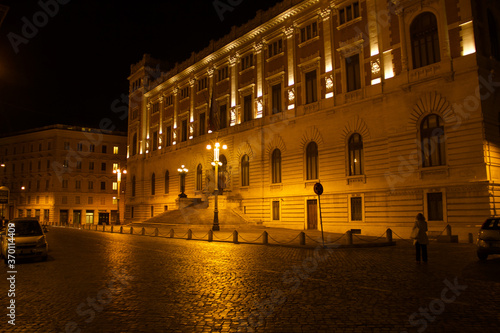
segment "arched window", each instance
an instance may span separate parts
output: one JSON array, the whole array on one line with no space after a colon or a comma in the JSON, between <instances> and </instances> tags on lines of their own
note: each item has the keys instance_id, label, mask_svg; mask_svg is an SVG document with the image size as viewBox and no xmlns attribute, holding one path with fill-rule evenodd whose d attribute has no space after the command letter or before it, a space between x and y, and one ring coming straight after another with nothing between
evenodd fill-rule
<instances>
[{"instance_id":1,"label":"arched window","mask_svg":"<svg viewBox=\"0 0 500 333\"><path fill-rule=\"evenodd\" d=\"M241 185L244 186L249 186L249 159L248 155L244 155L241 160Z\"/></svg>"},{"instance_id":2,"label":"arched window","mask_svg":"<svg viewBox=\"0 0 500 333\"><path fill-rule=\"evenodd\" d=\"M135 174L132 178L132 184L131 188L132 186L131 192L132 192L131 194L133 198L136 194L136 179Z\"/></svg>"},{"instance_id":3,"label":"arched window","mask_svg":"<svg viewBox=\"0 0 500 333\"><path fill-rule=\"evenodd\" d=\"M132 156L135 156L137 153L137 134L135 134L133 135L132 144Z\"/></svg>"},{"instance_id":4,"label":"arched window","mask_svg":"<svg viewBox=\"0 0 500 333\"><path fill-rule=\"evenodd\" d=\"M222 165L221 164L218 168L218 189L220 196L223 192L224 188L226 188L226 178L227 160L224 154L219 156L219 161Z\"/></svg>"},{"instance_id":5,"label":"arched window","mask_svg":"<svg viewBox=\"0 0 500 333\"><path fill-rule=\"evenodd\" d=\"M151 177L151 195L155 195L155 174L153 173Z\"/></svg>"},{"instance_id":6,"label":"arched window","mask_svg":"<svg viewBox=\"0 0 500 333\"><path fill-rule=\"evenodd\" d=\"M414 69L429 65L440 61L440 54L438 30L437 21L435 15L429 12L425 12L418 15L413 21L410 26L410 32L412 52L413 62L413 67Z\"/></svg>"},{"instance_id":7,"label":"arched window","mask_svg":"<svg viewBox=\"0 0 500 333\"><path fill-rule=\"evenodd\" d=\"M363 175L363 146L362 137L356 133L350 136L348 143L349 167L349 176L358 175Z\"/></svg>"},{"instance_id":8,"label":"arched window","mask_svg":"<svg viewBox=\"0 0 500 333\"><path fill-rule=\"evenodd\" d=\"M202 189L203 182L202 171L202 166L200 163L197 168L196 181L196 190L201 191Z\"/></svg>"},{"instance_id":9,"label":"arched window","mask_svg":"<svg viewBox=\"0 0 500 333\"><path fill-rule=\"evenodd\" d=\"M164 186L164 193L167 194L169 193L169 172L167 169L165 173Z\"/></svg>"},{"instance_id":10,"label":"arched window","mask_svg":"<svg viewBox=\"0 0 500 333\"><path fill-rule=\"evenodd\" d=\"M307 180L318 179L318 148L316 143L315 142L311 142L307 145L306 150L306 178Z\"/></svg>"},{"instance_id":11,"label":"arched window","mask_svg":"<svg viewBox=\"0 0 500 333\"><path fill-rule=\"evenodd\" d=\"M272 154L271 169L272 167L272 183L281 183L281 152L279 149L275 149Z\"/></svg>"},{"instance_id":12,"label":"arched window","mask_svg":"<svg viewBox=\"0 0 500 333\"><path fill-rule=\"evenodd\" d=\"M422 167L428 167L445 165L445 148L444 143L445 139L443 121L437 114L432 114L426 117L425 117L421 124L421 139L422 161Z\"/></svg>"}]
</instances>

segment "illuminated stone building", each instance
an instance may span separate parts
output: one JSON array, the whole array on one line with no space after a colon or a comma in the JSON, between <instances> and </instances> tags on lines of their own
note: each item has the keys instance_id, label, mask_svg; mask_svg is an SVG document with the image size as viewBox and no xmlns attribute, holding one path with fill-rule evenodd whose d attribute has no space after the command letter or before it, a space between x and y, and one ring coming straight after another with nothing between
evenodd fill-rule
<instances>
[{"instance_id":1,"label":"illuminated stone building","mask_svg":"<svg viewBox=\"0 0 500 333\"><path fill-rule=\"evenodd\" d=\"M126 133L62 125L53 125L15 133L0 137L0 161L2 165L0 172L1 185L7 186L10 191L9 204L5 206L6 218L35 216L45 223L73 223L77 224L105 222L116 222L117 202L117 178L112 169L126 166Z\"/></svg>"},{"instance_id":2,"label":"illuminated stone building","mask_svg":"<svg viewBox=\"0 0 500 333\"><path fill-rule=\"evenodd\" d=\"M441 231L449 223L458 234L473 232L485 217L497 213L499 170L499 101L497 69L500 57L499 4L493 1L444 0L362 0L308 1L288 0L276 5L242 26L233 28L229 34L172 68L164 68L161 62L145 55L139 63L131 66L128 141L128 168L127 219L143 220L175 206L180 184L177 169L182 165L187 166L186 191L188 197L210 202L214 188L213 153L205 147L217 140L229 147L221 152L222 170L219 178L223 185L222 205L238 210L249 220L266 225L302 229L320 229L318 198L312 187L320 181L324 188L320 204L324 230L343 232L352 228L361 229L363 234L380 235L389 227L402 236L408 236L416 214L423 211L431 231Z\"/></svg>"}]
</instances>

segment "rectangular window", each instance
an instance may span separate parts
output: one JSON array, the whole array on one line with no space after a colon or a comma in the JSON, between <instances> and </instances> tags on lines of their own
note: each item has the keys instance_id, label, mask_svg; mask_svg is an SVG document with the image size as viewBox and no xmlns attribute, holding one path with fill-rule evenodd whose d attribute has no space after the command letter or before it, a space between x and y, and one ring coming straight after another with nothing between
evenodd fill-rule
<instances>
[{"instance_id":1,"label":"rectangular window","mask_svg":"<svg viewBox=\"0 0 500 333\"><path fill-rule=\"evenodd\" d=\"M339 24L341 25L350 21L360 16L359 5L359 1L356 1L349 5L344 7L344 8L339 9Z\"/></svg>"},{"instance_id":2,"label":"rectangular window","mask_svg":"<svg viewBox=\"0 0 500 333\"><path fill-rule=\"evenodd\" d=\"M106 164L107 163L103 162L101 164L101 171L106 171Z\"/></svg>"},{"instance_id":3,"label":"rectangular window","mask_svg":"<svg viewBox=\"0 0 500 333\"><path fill-rule=\"evenodd\" d=\"M272 113L274 114L278 113L282 111L281 104L281 83L273 86L272 87Z\"/></svg>"},{"instance_id":4,"label":"rectangular window","mask_svg":"<svg viewBox=\"0 0 500 333\"><path fill-rule=\"evenodd\" d=\"M83 144L82 143L78 143L77 146L77 151L82 151L83 149Z\"/></svg>"},{"instance_id":5,"label":"rectangular window","mask_svg":"<svg viewBox=\"0 0 500 333\"><path fill-rule=\"evenodd\" d=\"M64 142L64 150L70 150L70 143L68 142Z\"/></svg>"},{"instance_id":6,"label":"rectangular window","mask_svg":"<svg viewBox=\"0 0 500 333\"><path fill-rule=\"evenodd\" d=\"M114 146L113 149L113 154L115 154L115 155L119 153L119 147L118 146Z\"/></svg>"},{"instance_id":7,"label":"rectangular window","mask_svg":"<svg viewBox=\"0 0 500 333\"><path fill-rule=\"evenodd\" d=\"M361 87L360 75L359 54L357 54L352 56L345 59L346 69L346 78L347 92L349 92L360 89Z\"/></svg>"},{"instance_id":8,"label":"rectangular window","mask_svg":"<svg viewBox=\"0 0 500 333\"><path fill-rule=\"evenodd\" d=\"M205 77L203 78L198 80L198 91L201 91L207 88L207 77Z\"/></svg>"},{"instance_id":9,"label":"rectangular window","mask_svg":"<svg viewBox=\"0 0 500 333\"><path fill-rule=\"evenodd\" d=\"M172 144L172 139L171 141L172 135L172 133L171 126L168 126L166 130L166 146L171 146Z\"/></svg>"},{"instance_id":10,"label":"rectangular window","mask_svg":"<svg viewBox=\"0 0 500 333\"><path fill-rule=\"evenodd\" d=\"M169 96L165 98L165 104L167 107L173 105L173 95L169 95Z\"/></svg>"},{"instance_id":11,"label":"rectangular window","mask_svg":"<svg viewBox=\"0 0 500 333\"><path fill-rule=\"evenodd\" d=\"M205 117L205 113L200 113L199 118L199 134L200 136L206 134L205 123L206 122Z\"/></svg>"},{"instance_id":12,"label":"rectangular window","mask_svg":"<svg viewBox=\"0 0 500 333\"><path fill-rule=\"evenodd\" d=\"M89 148L89 152L95 152L95 145L94 144L90 144Z\"/></svg>"},{"instance_id":13,"label":"rectangular window","mask_svg":"<svg viewBox=\"0 0 500 333\"><path fill-rule=\"evenodd\" d=\"M48 221L50 216L50 210L48 209L44 209L43 212L44 215L43 218L44 221Z\"/></svg>"},{"instance_id":14,"label":"rectangular window","mask_svg":"<svg viewBox=\"0 0 500 333\"><path fill-rule=\"evenodd\" d=\"M280 202L278 201L273 201L272 204L272 212L273 220L278 221L276 220L280 220Z\"/></svg>"},{"instance_id":15,"label":"rectangular window","mask_svg":"<svg viewBox=\"0 0 500 333\"><path fill-rule=\"evenodd\" d=\"M118 189L118 185L117 182L113 182L112 184L112 188L113 190L117 190Z\"/></svg>"},{"instance_id":16,"label":"rectangular window","mask_svg":"<svg viewBox=\"0 0 500 333\"><path fill-rule=\"evenodd\" d=\"M89 162L89 170L94 170L94 162Z\"/></svg>"},{"instance_id":17,"label":"rectangular window","mask_svg":"<svg viewBox=\"0 0 500 333\"><path fill-rule=\"evenodd\" d=\"M301 37L301 43L316 37L317 36L318 36L317 22L314 22L300 29Z\"/></svg>"},{"instance_id":18,"label":"rectangular window","mask_svg":"<svg viewBox=\"0 0 500 333\"><path fill-rule=\"evenodd\" d=\"M350 198L351 210L351 221L362 221L362 197L352 197Z\"/></svg>"},{"instance_id":19,"label":"rectangular window","mask_svg":"<svg viewBox=\"0 0 500 333\"><path fill-rule=\"evenodd\" d=\"M443 193L440 192L436 193L427 193L427 205L428 211L427 213L429 222L430 221L443 221L443 199L442 194Z\"/></svg>"},{"instance_id":20,"label":"rectangular window","mask_svg":"<svg viewBox=\"0 0 500 333\"><path fill-rule=\"evenodd\" d=\"M102 153L105 154L107 153L107 147L108 146L104 145L102 147Z\"/></svg>"},{"instance_id":21,"label":"rectangular window","mask_svg":"<svg viewBox=\"0 0 500 333\"><path fill-rule=\"evenodd\" d=\"M75 183L75 189L80 189L81 187L81 182L80 180L76 180Z\"/></svg>"},{"instance_id":22,"label":"rectangular window","mask_svg":"<svg viewBox=\"0 0 500 333\"><path fill-rule=\"evenodd\" d=\"M155 102L157 103L153 103L152 108L152 114L159 112L160 108L160 106L159 102Z\"/></svg>"},{"instance_id":23,"label":"rectangular window","mask_svg":"<svg viewBox=\"0 0 500 333\"><path fill-rule=\"evenodd\" d=\"M183 142L187 141L188 136L188 132L187 119L183 120L182 120L181 137L181 141Z\"/></svg>"},{"instance_id":24,"label":"rectangular window","mask_svg":"<svg viewBox=\"0 0 500 333\"><path fill-rule=\"evenodd\" d=\"M252 95L248 95L244 97L243 106L243 114L244 118L243 120L244 122L249 121L253 119L252 112L253 114L252 101Z\"/></svg>"},{"instance_id":25,"label":"rectangular window","mask_svg":"<svg viewBox=\"0 0 500 333\"><path fill-rule=\"evenodd\" d=\"M270 44L269 43L268 52L268 57L270 58L281 53L282 51L282 41L281 39L279 40L274 42Z\"/></svg>"},{"instance_id":26,"label":"rectangular window","mask_svg":"<svg viewBox=\"0 0 500 333\"><path fill-rule=\"evenodd\" d=\"M152 142L152 150L155 151L158 149L158 131L154 131L153 133Z\"/></svg>"},{"instance_id":27,"label":"rectangular window","mask_svg":"<svg viewBox=\"0 0 500 333\"><path fill-rule=\"evenodd\" d=\"M102 181L100 186L101 190L106 190L106 182L104 181Z\"/></svg>"},{"instance_id":28,"label":"rectangular window","mask_svg":"<svg viewBox=\"0 0 500 333\"><path fill-rule=\"evenodd\" d=\"M187 87L186 87L182 89L181 90L181 99L183 99L189 97L189 89L190 89L188 85Z\"/></svg>"},{"instance_id":29,"label":"rectangular window","mask_svg":"<svg viewBox=\"0 0 500 333\"><path fill-rule=\"evenodd\" d=\"M227 120L227 105L225 104L219 106L219 128L222 129L226 128L227 126L228 121Z\"/></svg>"},{"instance_id":30,"label":"rectangular window","mask_svg":"<svg viewBox=\"0 0 500 333\"><path fill-rule=\"evenodd\" d=\"M316 70L311 71L305 74L306 88L305 86L306 100L306 104L312 103L317 101L317 79Z\"/></svg>"},{"instance_id":31,"label":"rectangular window","mask_svg":"<svg viewBox=\"0 0 500 333\"><path fill-rule=\"evenodd\" d=\"M241 58L241 70L244 70L249 68L253 66L253 54L250 54L246 56Z\"/></svg>"},{"instance_id":32,"label":"rectangular window","mask_svg":"<svg viewBox=\"0 0 500 333\"><path fill-rule=\"evenodd\" d=\"M218 70L218 81L221 81L229 77L228 65Z\"/></svg>"},{"instance_id":33,"label":"rectangular window","mask_svg":"<svg viewBox=\"0 0 500 333\"><path fill-rule=\"evenodd\" d=\"M67 189L68 187L68 180L63 180L62 183L62 187L63 189Z\"/></svg>"},{"instance_id":34,"label":"rectangular window","mask_svg":"<svg viewBox=\"0 0 500 333\"><path fill-rule=\"evenodd\" d=\"M92 210L87 210L86 213L86 223L91 224L95 223L94 222L94 211ZM91 201L91 197L89 197L89 201Z\"/></svg>"},{"instance_id":35,"label":"rectangular window","mask_svg":"<svg viewBox=\"0 0 500 333\"><path fill-rule=\"evenodd\" d=\"M88 181L88 188L89 190L93 190L93 181Z\"/></svg>"},{"instance_id":36,"label":"rectangular window","mask_svg":"<svg viewBox=\"0 0 500 333\"><path fill-rule=\"evenodd\" d=\"M45 186L45 190L48 191L49 189L50 180L46 180Z\"/></svg>"},{"instance_id":37,"label":"rectangular window","mask_svg":"<svg viewBox=\"0 0 500 333\"><path fill-rule=\"evenodd\" d=\"M82 166L81 161L77 161L76 164L76 168L77 170L81 170L82 168Z\"/></svg>"}]
</instances>

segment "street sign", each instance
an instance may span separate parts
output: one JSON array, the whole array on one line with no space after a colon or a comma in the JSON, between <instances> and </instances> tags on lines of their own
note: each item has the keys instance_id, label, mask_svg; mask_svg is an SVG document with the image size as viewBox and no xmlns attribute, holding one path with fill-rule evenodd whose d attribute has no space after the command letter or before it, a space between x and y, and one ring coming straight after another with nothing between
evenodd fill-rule
<instances>
[{"instance_id":1,"label":"street sign","mask_svg":"<svg viewBox=\"0 0 500 333\"><path fill-rule=\"evenodd\" d=\"M0 204L8 204L9 202L9 190L7 187L3 186L1 187L0 188Z\"/></svg>"},{"instance_id":2,"label":"street sign","mask_svg":"<svg viewBox=\"0 0 500 333\"><path fill-rule=\"evenodd\" d=\"M323 187L320 183L316 183L314 186L314 191L317 195L321 195L323 192Z\"/></svg>"}]
</instances>

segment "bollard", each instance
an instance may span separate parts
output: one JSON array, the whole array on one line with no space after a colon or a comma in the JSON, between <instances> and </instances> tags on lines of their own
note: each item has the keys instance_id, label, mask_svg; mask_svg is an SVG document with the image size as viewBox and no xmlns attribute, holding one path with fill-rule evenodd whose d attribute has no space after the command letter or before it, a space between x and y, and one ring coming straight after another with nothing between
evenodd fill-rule
<instances>
[{"instance_id":1,"label":"bollard","mask_svg":"<svg viewBox=\"0 0 500 333\"><path fill-rule=\"evenodd\" d=\"M192 230L190 229L188 229L187 238L187 240L191 240L192 238Z\"/></svg>"},{"instance_id":2,"label":"bollard","mask_svg":"<svg viewBox=\"0 0 500 333\"><path fill-rule=\"evenodd\" d=\"M158 236L159 235L159 231L158 228L155 228L155 236Z\"/></svg>"},{"instance_id":3,"label":"bollard","mask_svg":"<svg viewBox=\"0 0 500 333\"><path fill-rule=\"evenodd\" d=\"M170 238L174 238L174 229L171 229L170 232Z\"/></svg>"},{"instance_id":4,"label":"bollard","mask_svg":"<svg viewBox=\"0 0 500 333\"><path fill-rule=\"evenodd\" d=\"M350 230L349 229L346 233L347 239L347 245L352 245L353 243L352 231Z\"/></svg>"},{"instance_id":5,"label":"bollard","mask_svg":"<svg viewBox=\"0 0 500 333\"><path fill-rule=\"evenodd\" d=\"M386 232L387 242L392 242L393 238L392 231L389 227Z\"/></svg>"},{"instance_id":6,"label":"bollard","mask_svg":"<svg viewBox=\"0 0 500 333\"><path fill-rule=\"evenodd\" d=\"M264 231L262 235L263 237L263 243L264 245L268 245L268 235L267 231Z\"/></svg>"},{"instance_id":7,"label":"bollard","mask_svg":"<svg viewBox=\"0 0 500 333\"><path fill-rule=\"evenodd\" d=\"M120 230L120 231L118 232L123 233L123 227L121 225Z\"/></svg>"},{"instance_id":8,"label":"bollard","mask_svg":"<svg viewBox=\"0 0 500 333\"><path fill-rule=\"evenodd\" d=\"M233 232L233 243L238 244L238 232L239 231L235 230Z\"/></svg>"},{"instance_id":9,"label":"bollard","mask_svg":"<svg viewBox=\"0 0 500 333\"><path fill-rule=\"evenodd\" d=\"M133 234L133 227L130 227L130 234Z\"/></svg>"},{"instance_id":10,"label":"bollard","mask_svg":"<svg viewBox=\"0 0 500 333\"><path fill-rule=\"evenodd\" d=\"M111 227L111 231L109 232L113 233L113 226L114 228L113 224Z\"/></svg>"},{"instance_id":11,"label":"bollard","mask_svg":"<svg viewBox=\"0 0 500 333\"><path fill-rule=\"evenodd\" d=\"M211 242L213 241L213 231L210 229L208 232L208 241Z\"/></svg>"},{"instance_id":12,"label":"bollard","mask_svg":"<svg viewBox=\"0 0 500 333\"><path fill-rule=\"evenodd\" d=\"M305 233L303 232L302 231L299 235L300 246L301 245L306 245Z\"/></svg>"},{"instance_id":13,"label":"bollard","mask_svg":"<svg viewBox=\"0 0 500 333\"><path fill-rule=\"evenodd\" d=\"M447 223L446 230L446 234L447 236L451 236L452 235L451 226L448 224Z\"/></svg>"},{"instance_id":14,"label":"bollard","mask_svg":"<svg viewBox=\"0 0 500 333\"><path fill-rule=\"evenodd\" d=\"M474 238L472 233L468 233L469 243L474 243Z\"/></svg>"},{"instance_id":15,"label":"bollard","mask_svg":"<svg viewBox=\"0 0 500 333\"><path fill-rule=\"evenodd\" d=\"M95 225L95 230L93 231L97 231L98 227L98 225Z\"/></svg>"},{"instance_id":16,"label":"bollard","mask_svg":"<svg viewBox=\"0 0 500 333\"><path fill-rule=\"evenodd\" d=\"M105 232L105 224L103 224L103 230L101 231Z\"/></svg>"},{"instance_id":17,"label":"bollard","mask_svg":"<svg viewBox=\"0 0 500 333\"><path fill-rule=\"evenodd\" d=\"M144 237L145 234L145 229L143 226L141 233Z\"/></svg>"}]
</instances>

